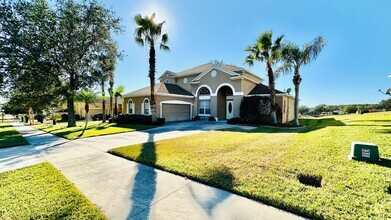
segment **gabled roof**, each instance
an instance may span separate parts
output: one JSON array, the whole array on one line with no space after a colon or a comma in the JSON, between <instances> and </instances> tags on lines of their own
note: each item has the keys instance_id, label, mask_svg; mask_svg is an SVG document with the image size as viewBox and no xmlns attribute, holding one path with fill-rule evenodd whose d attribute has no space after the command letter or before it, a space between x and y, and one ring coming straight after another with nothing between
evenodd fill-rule
<instances>
[{"instance_id":1,"label":"gabled roof","mask_svg":"<svg viewBox=\"0 0 391 220\"><path fill-rule=\"evenodd\" d=\"M265 85L261 84L257 84L250 92L248 95L262 95L267 94L265 95L269 94L270 96L271 92L271 91L269 87ZM281 91L276 89L276 91L275 89L276 94L283 94L286 93Z\"/></svg>"},{"instance_id":2,"label":"gabled roof","mask_svg":"<svg viewBox=\"0 0 391 220\"><path fill-rule=\"evenodd\" d=\"M155 93L157 93L157 95L162 94L181 95L189 96L193 96L194 95L179 86L174 84L166 83L159 83L155 85ZM135 97L146 96L150 96L150 86L137 90L124 94L123 97Z\"/></svg>"},{"instance_id":3,"label":"gabled roof","mask_svg":"<svg viewBox=\"0 0 391 220\"><path fill-rule=\"evenodd\" d=\"M207 64L200 65L183 71L179 72L174 75L174 77L184 77L188 76L197 75L214 66L215 66L214 64L210 63L205 63ZM240 72L246 70L242 68L234 65L232 65L223 64L219 67L235 72Z\"/></svg>"}]
</instances>

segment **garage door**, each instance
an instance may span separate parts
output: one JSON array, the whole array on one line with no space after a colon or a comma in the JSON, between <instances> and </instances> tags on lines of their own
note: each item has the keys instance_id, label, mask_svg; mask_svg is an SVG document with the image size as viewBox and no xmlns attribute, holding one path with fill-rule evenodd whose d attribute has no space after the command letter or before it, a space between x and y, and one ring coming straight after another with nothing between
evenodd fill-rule
<instances>
[{"instance_id":1,"label":"garage door","mask_svg":"<svg viewBox=\"0 0 391 220\"><path fill-rule=\"evenodd\" d=\"M163 104L162 107L162 116L167 122L172 121L183 121L190 120L190 105L178 104Z\"/></svg>"}]
</instances>

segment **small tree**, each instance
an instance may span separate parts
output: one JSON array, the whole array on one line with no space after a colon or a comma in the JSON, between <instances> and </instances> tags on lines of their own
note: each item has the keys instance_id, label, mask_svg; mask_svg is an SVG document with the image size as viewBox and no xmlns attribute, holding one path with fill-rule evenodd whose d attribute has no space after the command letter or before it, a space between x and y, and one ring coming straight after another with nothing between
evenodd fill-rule
<instances>
[{"instance_id":1,"label":"small tree","mask_svg":"<svg viewBox=\"0 0 391 220\"><path fill-rule=\"evenodd\" d=\"M118 101L118 97L122 97L122 93L124 92L124 87L121 85L117 87L113 92L114 100L115 98L114 114L118 116L118 105L117 107Z\"/></svg>"},{"instance_id":2,"label":"small tree","mask_svg":"<svg viewBox=\"0 0 391 220\"><path fill-rule=\"evenodd\" d=\"M87 127L89 118L89 105L99 100L99 98L98 93L92 90L87 90L83 89L81 92L76 95L76 100L84 103L85 105L85 114L86 112L85 121L85 125L83 130L81 134L79 135L81 136L83 135Z\"/></svg>"}]
</instances>

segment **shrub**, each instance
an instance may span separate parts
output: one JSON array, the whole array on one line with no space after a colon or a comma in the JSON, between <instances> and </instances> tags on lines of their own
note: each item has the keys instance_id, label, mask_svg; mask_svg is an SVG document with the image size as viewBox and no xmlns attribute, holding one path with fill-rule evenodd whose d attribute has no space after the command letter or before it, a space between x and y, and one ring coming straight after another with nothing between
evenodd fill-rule
<instances>
[{"instance_id":1,"label":"shrub","mask_svg":"<svg viewBox=\"0 0 391 220\"><path fill-rule=\"evenodd\" d=\"M196 115L198 116L194 116L192 120L195 121L200 120L200 116Z\"/></svg>"},{"instance_id":2,"label":"shrub","mask_svg":"<svg viewBox=\"0 0 391 220\"><path fill-rule=\"evenodd\" d=\"M161 126L165 124L165 118L157 118L157 120L155 124L159 126Z\"/></svg>"},{"instance_id":3,"label":"shrub","mask_svg":"<svg viewBox=\"0 0 391 220\"><path fill-rule=\"evenodd\" d=\"M216 118L211 116L208 118L208 121L216 121Z\"/></svg>"},{"instance_id":4,"label":"shrub","mask_svg":"<svg viewBox=\"0 0 391 220\"><path fill-rule=\"evenodd\" d=\"M135 115L126 114L122 115L119 115L113 119L113 122L120 124L137 124L150 125L154 124L152 122L152 116L150 115Z\"/></svg>"},{"instance_id":5,"label":"shrub","mask_svg":"<svg viewBox=\"0 0 391 220\"><path fill-rule=\"evenodd\" d=\"M298 177L299 182L305 185L306 185L319 188L320 187L322 187L322 183L321 185L322 180L322 176L318 175L306 174L298 174L297 179Z\"/></svg>"},{"instance_id":6,"label":"shrub","mask_svg":"<svg viewBox=\"0 0 391 220\"><path fill-rule=\"evenodd\" d=\"M43 114L37 114L36 117L37 121L41 123L43 123L43 121L45 117Z\"/></svg>"},{"instance_id":7,"label":"shrub","mask_svg":"<svg viewBox=\"0 0 391 220\"><path fill-rule=\"evenodd\" d=\"M61 117L60 121L61 120L65 121L68 120L68 114L62 114ZM81 120L84 118L79 115L79 114L75 114L75 120Z\"/></svg>"},{"instance_id":8,"label":"shrub","mask_svg":"<svg viewBox=\"0 0 391 220\"><path fill-rule=\"evenodd\" d=\"M270 97L267 97L256 96L252 97L244 97L240 107L240 119L241 117L243 123L248 124L270 124L271 122L271 106ZM282 116L282 112L278 105L276 105L276 111L277 121L281 122Z\"/></svg>"},{"instance_id":9,"label":"shrub","mask_svg":"<svg viewBox=\"0 0 391 220\"><path fill-rule=\"evenodd\" d=\"M237 124L241 124L242 122L241 118L237 117L233 117L235 118L228 119L227 122L228 124L232 124L236 125Z\"/></svg>"}]
</instances>

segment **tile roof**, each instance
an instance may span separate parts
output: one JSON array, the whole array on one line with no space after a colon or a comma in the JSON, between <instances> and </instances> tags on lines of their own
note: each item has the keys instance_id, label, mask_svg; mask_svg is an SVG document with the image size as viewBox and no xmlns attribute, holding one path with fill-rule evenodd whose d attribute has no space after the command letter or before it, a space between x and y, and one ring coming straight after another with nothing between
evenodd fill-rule
<instances>
[{"instance_id":1,"label":"tile roof","mask_svg":"<svg viewBox=\"0 0 391 220\"><path fill-rule=\"evenodd\" d=\"M162 93L178 95L182 95L193 96L192 94L179 86L174 84L166 83L159 83L155 85L155 93ZM150 86L137 90L124 94L123 97L130 97L149 96L150 94Z\"/></svg>"},{"instance_id":2,"label":"tile roof","mask_svg":"<svg viewBox=\"0 0 391 220\"><path fill-rule=\"evenodd\" d=\"M270 93L270 88L267 86L262 84L258 84L250 91L249 95L253 95L266 94L270 94L271 92ZM281 91L276 89L276 91L275 89L276 94L281 94L285 93Z\"/></svg>"}]
</instances>

